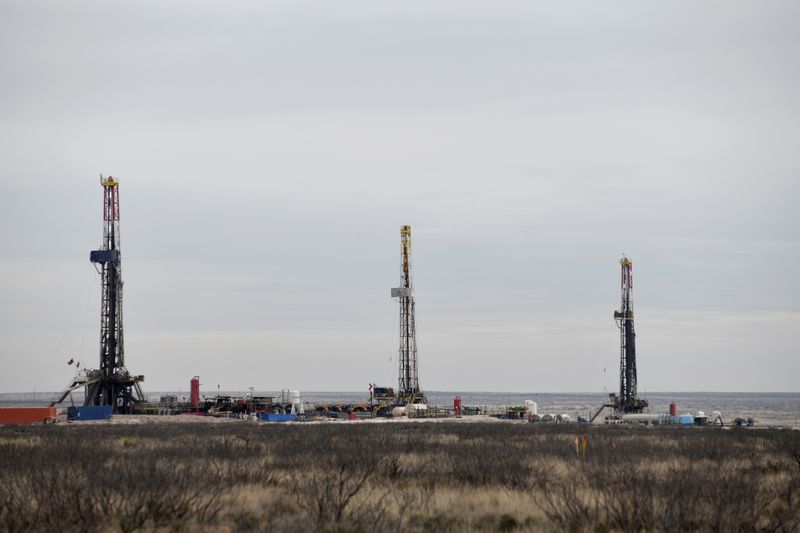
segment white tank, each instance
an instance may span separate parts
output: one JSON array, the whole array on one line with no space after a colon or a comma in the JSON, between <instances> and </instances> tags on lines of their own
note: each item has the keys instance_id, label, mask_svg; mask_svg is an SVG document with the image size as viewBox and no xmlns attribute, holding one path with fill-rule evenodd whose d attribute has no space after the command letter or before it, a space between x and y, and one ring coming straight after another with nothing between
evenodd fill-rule
<instances>
[{"instance_id":1,"label":"white tank","mask_svg":"<svg viewBox=\"0 0 800 533\"><path fill-rule=\"evenodd\" d=\"M398 417L406 415L406 409L407 408L398 406L399 407L394 407L392 410L392 416L394 417Z\"/></svg>"},{"instance_id":2,"label":"white tank","mask_svg":"<svg viewBox=\"0 0 800 533\"><path fill-rule=\"evenodd\" d=\"M659 414L634 413L632 414L624 414L622 417L622 424L658 424L663 422L663 416Z\"/></svg>"},{"instance_id":3,"label":"white tank","mask_svg":"<svg viewBox=\"0 0 800 533\"><path fill-rule=\"evenodd\" d=\"M524 404L526 408L527 411L533 415L537 415L538 413L538 406L536 402L531 400L525 400Z\"/></svg>"},{"instance_id":4,"label":"white tank","mask_svg":"<svg viewBox=\"0 0 800 533\"><path fill-rule=\"evenodd\" d=\"M293 405L298 404L299 404L301 400L301 396L299 391L295 390L290 390L289 393L289 402L293 404Z\"/></svg>"},{"instance_id":5,"label":"white tank","mask_svg":"<svg viewBox=\"0 0 800 533\"><path fill-rule=\"evenodd\" d=\"M570 415L566 414L560 414L556 416L555 421L557 423L569 423L572 421L572 417Z\"/></svg>"},{"instance_id":6,"label":"white tank","mask_svg":"<svg viewBox=\"0 0 800 533\"><path fill-rule=\"evenodd\" d=\"M555 416L551 414L546 414L541 417L541 422L552 422L555 420Z\"/></svg>"},{"instance_id":7,"label":"white tank","mask_svg":"<svg viewBox=\"0 0 800 533\"><path fill-rule=\"evenodd\" d=\"M300 402L301 399L300 392L296 390L284 389L281 392L281 396L280 403L296 404Z\"/></svg>"}]
</instances>

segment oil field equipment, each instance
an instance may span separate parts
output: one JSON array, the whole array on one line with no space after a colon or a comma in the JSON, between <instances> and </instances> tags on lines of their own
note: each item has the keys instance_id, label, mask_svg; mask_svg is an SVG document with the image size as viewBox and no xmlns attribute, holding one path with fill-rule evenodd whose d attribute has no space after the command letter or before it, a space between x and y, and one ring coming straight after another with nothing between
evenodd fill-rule
<instances>
[{"instance_id":1,"label":"oil field equipment","mask_svg":"<svg viewBox=\"0 0 800 533\"><path fill-rule=\"evenodd\" d=\"M130 374L125 365L124 355L122 289L122 260L120 248L120 235L119 182L111 176L103 178L101 174L100 183L104 192L103 211L103 241L101 249L90 251L90 259L101 277L102 289L101 304L100 360L98 369L81 369L70 384L52 406L64 400L71 391L81 387L85 387L84 405L110 405L115 413L131 413L136 403L145 402L139 383L144 381L144 376Z\"/></svg>"},{"instance_id":2,"label":"oil field equipment","mask_svg":"<svg viewBox=\"0 0 800 533\"><path fill-rule=\"evenodd\" d=\"M415 319L415 301L411 268L411 226L405 225L401 227L401 282L400 287L391 289L391 296L398 299L400 304L399 365L399 376L397 398L397 405L408 405L416 403L427 403L424 393L419 389Z\"/></svg>"},{"instance_id":3,"label":"oil field equipment","mask_svg":"<svg viewBox=\"0 0 800 533\"><path fill-rule=\"evenodd\" d=\"M621 269L621 309L614 312L614 318L620 331L620 380L619 395L615 400L614 409L620 413L641 413L647 406L649 402L638 398L634 319L632 298L633 280L631 260L624 256L620 259Z\"/></svg>"}]
</instances>

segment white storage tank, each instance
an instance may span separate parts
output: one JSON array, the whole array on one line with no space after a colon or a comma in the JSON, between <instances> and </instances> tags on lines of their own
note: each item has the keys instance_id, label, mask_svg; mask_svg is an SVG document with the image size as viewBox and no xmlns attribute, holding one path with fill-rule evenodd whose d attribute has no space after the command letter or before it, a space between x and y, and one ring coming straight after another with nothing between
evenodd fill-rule
<instances>
[{"instance_id":1,"label":"white storage tank","mask_svg":"<svg viewBox=\"0 0 800 533\"><path fill-rule=\"evenodd\" d=\"M281 396L280 403L291 404L295 404L300 403L301 396L299 391L295 390L287 389L283 389L281 392Z\"/></svg>"},{"instance_id":2,"label":"white storage tank","mask_svg":"<svg viewBox=\"0 0 800 533\"><path fill-rule=\"evenodd\" d=\"M404 407L399 406L393 408L391 413L393 417L398 417L407 415L406 414L406 408Z\"/></svg>"},{"instance_id":3,"label":"white storage tank","mask_svg":"<svg viewBox=\"0 0 800 533\"><path fill-rule=\"evenodd\" d=\"M658 414L638 413L634 413L630 414L624 414L622 417L622 424L658 424L663 422L663 415Z\"/></svg>"},{"instance_id":4,"label":"white storage tank","mask_svg":"<svg viewBox=\"0 0 800 533\"><path fill-rule=\"evenodd\" d=\"M527 412L528 412L532 415L537 415L538 413L538 406L536 402L531 400L525 400L524 404L526 408Z\"/></svg>"}]
</instances>

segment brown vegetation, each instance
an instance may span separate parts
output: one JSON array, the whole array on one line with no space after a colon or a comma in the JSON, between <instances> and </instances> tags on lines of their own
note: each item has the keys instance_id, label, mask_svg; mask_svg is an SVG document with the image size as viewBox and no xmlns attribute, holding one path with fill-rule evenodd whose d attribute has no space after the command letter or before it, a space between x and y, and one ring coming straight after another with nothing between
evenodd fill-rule
<instances>
[{"instance_id":1,"label":"brown vegetation","mask_svg":"<svg viewBox=\"0 0 800 533\"><path fill-rule=\"evenodd\" d=\"M187 424L0 427L0 531L91 530L129 531L152 529L338 531L399 530L424 531L610 531L715 531L748 530L797 531L800 526L800 433L791 431L563 426L538 426L530 424L397 424L219 425ZM587 450L576 449L575 436L587 435Z\"/></svg>"}]
</instances>

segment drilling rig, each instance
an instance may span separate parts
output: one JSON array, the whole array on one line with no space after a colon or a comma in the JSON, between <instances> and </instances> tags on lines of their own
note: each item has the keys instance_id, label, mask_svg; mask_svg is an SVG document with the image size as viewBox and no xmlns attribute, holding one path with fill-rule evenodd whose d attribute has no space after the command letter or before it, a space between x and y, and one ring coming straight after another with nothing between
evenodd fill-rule
<instances>
[{"instance_id":1,"label":"drilling rig","mask_svg":"<svg viewBox=\"0 0 800 533\"><path fill-rule=\"evenodd\" d=\"M90 259L101 278L102 285L101 308L100 355L99 368L79 370L72 382L52 405L59 403L65 399L70 392L80 387L85 387L84 405L112 405L114 414L131 414L136 403L145 402L139 383L145 380L141 375L132 376L125 367L124 356L122 300L123 281L121 276L122 264L121 260L119 223L120 219L119 202L119 183L111 175L104 179L101 174L100 183L104 191L103 214L103 241L101 249L90 251Z\"/></svg>"},{"instance_id":2,"label":"drilling rig","mask_svg":"<svg viewBox=\"0 0 800 533\"><path fill-rule=\"evenodd\" d=\"M610 403L617 413L640 413L648 406L648 402L638 398L634 320L632 296L633 280L631 260L624 256L620 259L621 269L621 309L614 312L614 318L620 331L620 380L619 397L610 398Z\"/></svg>"},{"instance_id":3,"label":"drilling rig","mask_svg":"<svg viewBox=\"0 0 800 533\"><path fill-rule=\"evenodd\" d=\"M411 269L411 226L405 225L401 227L401 282L400 287L391 289L391 297L399 299L400 309L399 384L397 395L397 405L405 405L420 403L427 403L424 393L419 389L417 359L417 350L415 324L415 302Z\"/></svg>"}]
</instances>

